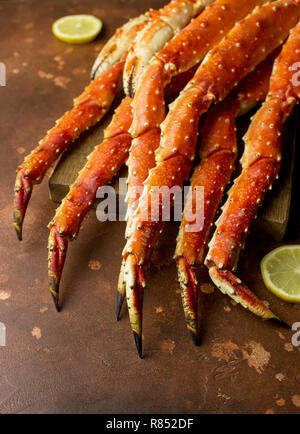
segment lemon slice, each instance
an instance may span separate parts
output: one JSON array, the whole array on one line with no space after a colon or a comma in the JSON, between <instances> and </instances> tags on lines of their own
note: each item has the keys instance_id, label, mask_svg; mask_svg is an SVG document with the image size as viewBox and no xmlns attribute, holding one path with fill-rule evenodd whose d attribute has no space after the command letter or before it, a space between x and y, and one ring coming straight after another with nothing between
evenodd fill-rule
<instances>
[{"instance_id":1,"label":"lemon slice","mask_svg":"<svg viewBox=\"0 0 300 434\"><path fill-rule=\"evenodd\" d=\"M288 302L300 303L300 245L292 245L288 246L282 246L272 251L264 257L261 263L261 271L264 282L268 289L280 298Z\"/></svg>"},{"instance_id":2,"label":"lemon slice","mask_svg":"<svg viewBox=\"0 0 300 434\"><path fill-rule=\"evenodd\" d=\"M65 42L72 44L83 44L92 41L98 35L102 28L102 21L96 17L92 15L80 14L82 15L73 15L65 16L59 19L53 23L52 28L53 34L59 39Z\"/></svg>"}]
</instances>

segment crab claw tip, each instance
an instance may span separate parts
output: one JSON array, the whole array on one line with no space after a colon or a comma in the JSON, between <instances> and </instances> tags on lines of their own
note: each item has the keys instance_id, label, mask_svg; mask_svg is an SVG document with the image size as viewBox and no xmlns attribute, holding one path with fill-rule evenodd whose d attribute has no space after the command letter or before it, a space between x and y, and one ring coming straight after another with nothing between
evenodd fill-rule
<instances>
[{"instance_id":1,"label":"crab claw tip","mask_svg":"<svg viewBox=\"0 0 300 434\"><path fill-rule=\"evenodd\" d=\"M198 334L196 334L198 333L194 331L190 331L190 334L195 345L196 346L198 346L199 348L200 344L200 338Z\"/></svg>"},{"instance_id":2,"label":"crab claw tip","mask_svg":"<svg viewBox=\"0 0 300 434\"><path fill-rule=\"evenodd\" d=\"M140 358L143 359L142 346L142 338L135 332L133 332L135 342L138 353Z\"/></svg>"},{"instance_id":3,"label":"crab claw tip","mask_svg":"<svg viewBox=\"0 0 300 434\"><path fill-rule=\"evenodd\" d=\"M271 321L276 323L283 327L290 329L291 329L291 325L289 325L289 324L278 317L274 315L274 318L271 318Z\"/></svg>"},{"instance_id":4,"label":"crab claw tip","mask_svg":"<svg viewBox=\"0 0 300 434\"><path fill-rule=\"evenodd\" d=\"M56 282L54 278L51 278L50 281L50 292L56 309L58 313L59 311L60 313L59 299L58 292L59 288L57 283Z\"/></svg>"},{"instance_id":5,"label":"crab claw tip","mask_svg":"<svg viewBox=\"0 0 300 434\"><path fill-rule=\"evenodd\" d=\"M119 291L117 291L116 304L116 318L118 322L120 319L120 315L123 303L123 298Z\"/></svg>"},{"instance_id":6,"label":"crab claw tip","mask_svg":"<svg viewBox=\"0 0 300 434\"><path fill-rule=\"evenodd\" d=\"M19 220L19 221L14 222L14 226L16 231L17 236L19 241L22 241L22 221Z\"/></svg>"},{"instance_id":7,"label":"crab claw tip","mask_svg":"<svg viewBox=\"0 0 300 434\"><path fill-rule=\"evenodd\" d=\"M61 311L58 301L58 299L55 303L55 307L57 312L59 313Z\"/></svg>"},{"instance_id":8,"label":"crab claw tip","mask_svg":"<svg viewBox=\"0 0 300 434\"><path fill-rule=\"evenodd\" d=\"M57 312L60 312L61 310L59 305L58 298L53 294L52 293L52 298Z\"/></svg>"}]
</instances>

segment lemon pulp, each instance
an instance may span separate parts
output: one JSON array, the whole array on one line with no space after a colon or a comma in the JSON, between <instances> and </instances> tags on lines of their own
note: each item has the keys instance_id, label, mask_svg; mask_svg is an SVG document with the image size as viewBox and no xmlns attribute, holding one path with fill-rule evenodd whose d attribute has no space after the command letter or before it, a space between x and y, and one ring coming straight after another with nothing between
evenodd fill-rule
<instances>
[{"instance_id":1,"label":"lemon pulp","mask_svg":"<svg viewBox=\"0 0 300 434\"><path fill-rule=\"evenodd\" d=\"M300 245L292 245L288 246L282 246L272 251L264 257L261 263L261 271L264 282L268 289L280 298L286 301L300 303Z\"/></svg>"},{"instance_id":2,"label":"lemon pulp","mask_svg":"<svg viewBox=\"0 0 300 434\"><path fill-rule=\"evenodd\" d=\"M61 18L54 22L52 26L52 31L55 36L59 39L65 42L73 44L81 44L89 42L93 40L98 35L102 28L102 21L96 17L92 15L69 15Z\"/></svg>"}]
</instances>

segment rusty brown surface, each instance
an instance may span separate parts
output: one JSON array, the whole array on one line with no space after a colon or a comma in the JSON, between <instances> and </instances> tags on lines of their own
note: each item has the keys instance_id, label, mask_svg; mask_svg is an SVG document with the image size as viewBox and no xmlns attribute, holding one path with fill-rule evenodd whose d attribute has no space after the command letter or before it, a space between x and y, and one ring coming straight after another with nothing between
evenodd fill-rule
<instances>
[{"instance_id":1,"label":"rusty brown surface","mask_svg":"<svg viewBox=\"0 0 300 434\"><path fill-rule=\"evenodd\" d=\"M177 226L170 223L163 238L148 277L148 287L145 294L144 361L137 357L126 311L118 324L115 320L115 294L124 234L124 223L99 223L92 211L78 239L70 247L62 284L63 310L59 315L55 311L47 289L47 224L54 214L55 205L48 200L47 181L35 189L25 222L23 243L17 241L12 223L12 203L15 168L60 115L66 110L88 81L90 68L99 49L116 27L150 6L157 7L165 2L159 0L59 1L9 1L0 2L1 61L7 66L7 87L0 87L0 155L1 167L0 212L0 320L7 328L7 346L0 348L0 413L79 413L164 413L300 413L300 349L291 345L292 331L278 325L261 321L232 302L210 286L206 271L202 273L202 345L198 348L193 345L185 327L173 258ZM266 291L260 277L259 262L263 255L277 245L254 238L248 242L240 262L240 275L261 298L270 302L274 311L291 323L300 320L300 306L285 304ZM103 19L106 29L93 44L82 46L69 46L55 39L50 30L52 22L63 14L92 13ZM299 211L295 208L297 193L287 240L300 242Z\"/></svg>"}]
</instances>

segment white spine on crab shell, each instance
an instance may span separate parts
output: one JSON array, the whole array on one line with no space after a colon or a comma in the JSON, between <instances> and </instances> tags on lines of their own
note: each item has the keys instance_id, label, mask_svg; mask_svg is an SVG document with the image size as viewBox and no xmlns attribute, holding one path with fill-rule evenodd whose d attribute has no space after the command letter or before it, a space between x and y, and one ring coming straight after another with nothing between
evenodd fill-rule
<instances>
[{"instance_id":1,"label":"white spine on crab shell","mask_svg":"<svg viewBox=\"0 0 300 434\"><path fill-rule=\"evenodd\" d=\"M199 0L195 2L190 0L177 1L175 0L174 3L174 13L170 16L166 16L162 15L161 19L172 27L175 34L184 27L190 22L192 18L199 14L203 9L211 4L214 0Z\"/></svg>"}]
</instances>

